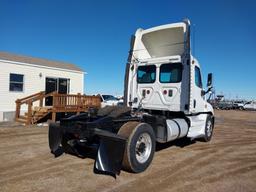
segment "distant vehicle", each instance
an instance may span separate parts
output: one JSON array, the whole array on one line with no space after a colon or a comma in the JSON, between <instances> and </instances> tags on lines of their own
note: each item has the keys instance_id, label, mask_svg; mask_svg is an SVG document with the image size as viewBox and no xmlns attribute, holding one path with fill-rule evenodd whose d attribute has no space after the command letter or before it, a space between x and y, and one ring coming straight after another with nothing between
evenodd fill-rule
<instances>
[{"instance_id":1,"label":"distant vehicle","mask_svg":"<svg viewBox=\"0 0 256 192\"><path fill-rule=\"evenodd\" d=\"M224 110L228 110L233 109L233 105L231 101L222 101L218 102L218 103L216 107L218 109Z\"/></svg>"},{"instance_id":2,"label":"distant vehicle","mask_svg":"<svg viewBox=\"0 0 256 192\"><path fill-rule=\"evenodd\" d=\"M123 101L122 101L118 99L112 95L100 95L102 94L98 95L101 97L101 106L102 108L106 106L119 106L123 104Z\"/></svg>"},{"instance_id":3,"label":"distant vehicle","mask_svg":"<svg viewBox=\"0 0 256 192\"><path fill-rule=\"evenodd\" d=\"M233 103L233 107L234 109L238 109L243 110L244 109L245 101L236 101Z\"/></svg>"},{"instance_id":4,"label":"distant vehicle","mask_svg":"<svg viewBox=\"0 0 256 192\"><path fill-rule=\"evenodd\" d=\"M243 107L245 110L256 110L256 101L252 101L245 103Z\"/></svg>"},{"instance_id":5,"label":"distant vehicle","mask_svg":"<svg viewBox=\"0 0 256 192\"><path fill-rule=\"evenodd\" d=\"M123 99L121 100L123 100L124 96L122 95L116 95L115 97L119 100Z\"/></svg>"},{"instance_id":6,"label":"distant vehicle","mask_svg":"<svg viewBox=\"0 0 256 192\"><path fill-rule=\"evenodd\" d=\"M123 106L124 102L124 97L119 95L120 96L115 96L119 101L118 106Z\"/></svg>"},{"instance_id":7,"label":"distant vehicle","mask_svg":"<svg viewBox=\"0 0 256 192\"><path fill-rule=\"evenodd\" d=\"M225 97L224 99L224 95L217 95L217 98L215 98L219 101L224 101Z\"/></svg>"}]
</instances>

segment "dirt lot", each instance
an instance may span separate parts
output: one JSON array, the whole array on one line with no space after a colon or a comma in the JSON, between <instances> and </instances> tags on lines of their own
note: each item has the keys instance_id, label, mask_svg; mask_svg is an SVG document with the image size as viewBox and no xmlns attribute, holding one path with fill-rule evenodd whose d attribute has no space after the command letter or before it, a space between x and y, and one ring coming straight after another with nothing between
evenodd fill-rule
<instances>
[{"instance_id":1,"label":"dirt lot","mask_svg":"<svg viewBox=\"0 0 256 192\"><path fill-rule=\"evenodd\" d=\"M36 127L28 128L17 126L8 127L4 123L0 127L0 191L63 191L130 191L228 191L256 191L256 112L232 111L216 111L216 115L217 119L213 138L210 143L197 142L184 146L181 141L171 143L167 146L160 146L161 149L156 152L152 164L144 173L138 174L133 174L122 171L115 181L113 177L102 175L97 175L93 173L93 166L94 160L90 159L82 159L68 155L64 155L56 159L49 153L47 138L47 127Z\"/></svg>"}]
</instances>

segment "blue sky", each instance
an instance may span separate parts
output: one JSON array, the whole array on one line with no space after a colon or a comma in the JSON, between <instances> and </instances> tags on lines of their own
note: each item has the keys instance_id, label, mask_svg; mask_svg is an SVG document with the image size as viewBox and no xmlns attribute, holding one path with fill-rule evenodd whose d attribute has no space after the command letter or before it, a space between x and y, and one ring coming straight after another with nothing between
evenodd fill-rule
<instances>
[{"instance_id":1,"label":"blue sky","mask_svg":"<svg viewBox=\"0 0 256 192\"><path fill-rule=\"evenodd\" d=\"M249 99L256 98L256 64L255 60L256 50L256 1L252 0L203 1L163 0L150 1L142 0L133 1L103 0L75 0L71 1L57 0L0 0L0 50L20 54L75 63L88 73L85 77L85 94L103 93L122 94L125 65L128 53L130 37L138 28L147 28L159 25L180 21L184 18L189 18L194 26L195 36L194 53L201 64L204 75L204 84L208 72L214 72L214 82L217 93L222 93L229 97L240 97Z\"/></svg>"}]
</instances>

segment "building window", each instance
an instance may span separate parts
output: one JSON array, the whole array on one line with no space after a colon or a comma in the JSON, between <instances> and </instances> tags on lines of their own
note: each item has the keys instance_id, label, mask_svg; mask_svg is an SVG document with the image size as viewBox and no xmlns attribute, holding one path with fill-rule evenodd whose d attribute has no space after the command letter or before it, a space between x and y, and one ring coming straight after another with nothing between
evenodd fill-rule
<instances>
[{"instance_id":1,"label":"building window","mask_svg":"<svg viewBox=\"0 0 256 192\"><path fill-rule=\"evenodd\" d=\"M20 92L22 92L24 88L24 75L20 74L15 74L11 73L10 76L10 78L9 91Z\"/></svg>"}]
</instances>

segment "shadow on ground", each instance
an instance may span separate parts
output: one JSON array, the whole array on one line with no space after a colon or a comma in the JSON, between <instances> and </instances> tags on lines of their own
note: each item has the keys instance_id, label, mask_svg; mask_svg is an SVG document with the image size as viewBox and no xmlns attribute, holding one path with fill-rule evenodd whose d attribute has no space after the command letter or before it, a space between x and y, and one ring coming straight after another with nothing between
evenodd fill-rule
<instances>
[{"instance_id":1,"label":"shadow on ground","mask_svg":"<svg viewBox=\"0 0 256 192\"><path fill-rule=\"evenodd\" d=\"M196 143L196 140L192 140L188 138L184 137L186 138L183 138L176 140L165 143L157 143L156 146L156 152L163 150L167 148L169 148L173 146L179 147L182 148L192 144Z\"/></svg>"}]
</instances>

